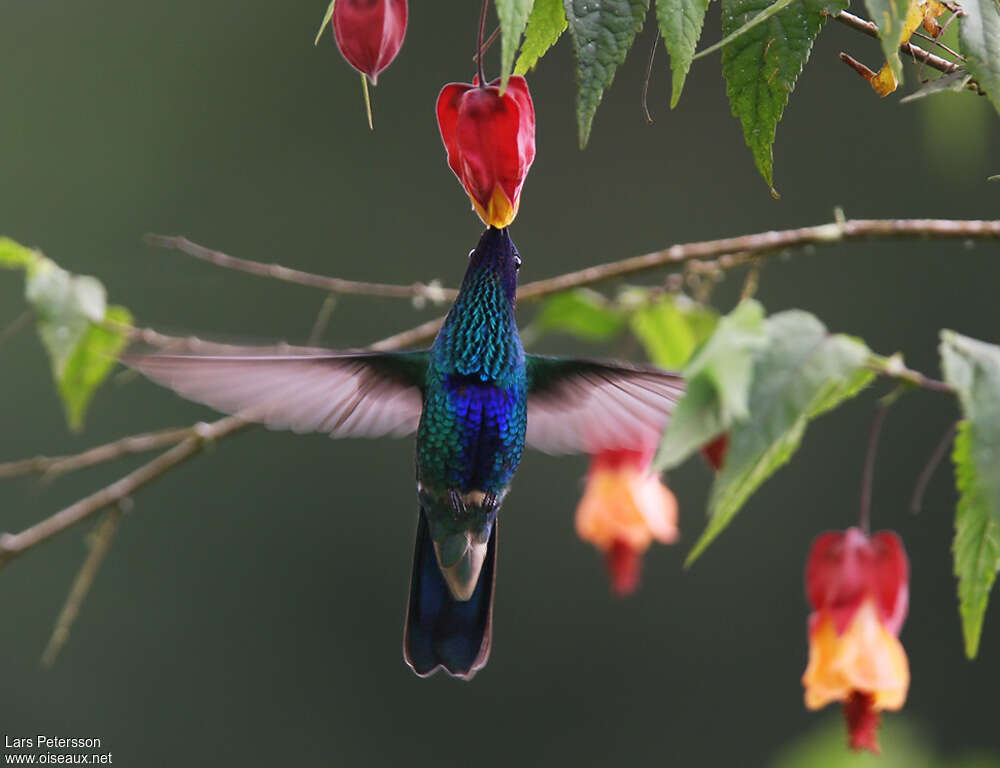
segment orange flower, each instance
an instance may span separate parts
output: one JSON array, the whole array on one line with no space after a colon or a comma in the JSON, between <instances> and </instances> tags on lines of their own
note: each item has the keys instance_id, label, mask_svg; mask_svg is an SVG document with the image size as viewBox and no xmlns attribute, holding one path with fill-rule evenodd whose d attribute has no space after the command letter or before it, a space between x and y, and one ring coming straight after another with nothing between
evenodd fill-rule
<instances>
[{"instance_id":1,"label":"orange flower","mask_svg":"<svg viewBox=\"0 0 1000 768\"><path fill-rule=\"evenodd\" d=\"M475 210L485 224L499 229L508 226L517 214L521 189L535 155L535 118L533 105L527 83L522 76L511 76L504 94L500 96L499 79L481 87L477 77L472 84L451 83L444 86L437 99L437 115L439 130L447 152L448 164L465 189Z\"/></svg>"},{"instance_id":2,"label":"orange flower","mask_svg":"<svg viewBox=\"0 0 1000 768\"><path fill-rule=\"evenodd\" d=\"M909 685L909 671L907 657L898 637L908 607L908 560L898 536L890 532L881 532L870 538L856 527L843 532L832 532L821 535L813 543L806 569L806 584L809 600L814 610L809 619L809 662L803 678L806 708L816 710L834 701L843 701L851 748L878 752L877 731L880 710L899 710L904 703Z\"/></svg>"},{"instance_id":3,"label":"orange flower","mask_svg":"<svg viewBox=\"0 0 1000 768\"><path fill-rule=\"evenodd\" d=\"M630 594L638 587L641 556L654 540L669 544L677 540L678 532L677 524L678 508L674 494L662 484L658 476L648 472L653 453L644 451L609 451L594 456L588 473L585 491L576 512L576 529L580 538L593 544L605 554L613 590L620 595Z\"/></svg>"}]
</instances>

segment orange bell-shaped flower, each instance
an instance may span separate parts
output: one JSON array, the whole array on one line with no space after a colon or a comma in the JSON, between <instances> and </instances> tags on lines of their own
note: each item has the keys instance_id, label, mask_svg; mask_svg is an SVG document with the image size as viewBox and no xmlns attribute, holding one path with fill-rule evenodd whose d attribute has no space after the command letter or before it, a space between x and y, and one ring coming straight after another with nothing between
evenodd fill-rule
<instances>
[{"instance_id":1,"label":"orange bell-shaped flower","mask_svg":"<svg viewBox=\"0 0 1000 768\"><path fill-rule=\"evenodd\" d=\"M372 84L376 84L378 75L390 64L399 52L405 36L407 21L407 0L336 0L333 10L332 21L333 32L339 49L350 65L368 77Z\"/></svg>"},{"instance_id":2,"label":"orange bell-shaped flower","mask_svg":"<svg viewBox=\"0 0 1000 768\"><path fill-rule=\"evenodd\" d=\"M576 511L576 529L580 538L591 543L604 553L613 590L623 596L632 593L638 586L642 555L654 540L672 544L678 537L678 505L674 495L649 468L652 453L644 451L610 451L593 456L584 494Z\"/></svg>"},{"instance_id":3,"label":"orange bell-shaped flower","mask_svg":"<svg viewBox=\"0 0 1000 768\"><path fill-rule=\"evenodd\" d=\"M843 702L851 748L878 752L877 731L880 710L899 710L904 703L909 685L908 659L898 637L908 606L908 560L898 536L890 532L881 532L869 538L860 529L851 528L844 532L829 532L818 537L813 544L806 568L806 589L813 611L809 618L809 662L802 679L805 689L805 703L808 709L818 709L834 701Z\"/></svg>"},{"instance_id":4,"label":"orange bell-shaped flower","mask_svg":"<svg viewBox=\"0 0 1000 768\"><path fill-rule=\"evenodd\" d=\"M464 187L478 215L488 226L503 228L509 225L517 214L522 186L535 155L535 118L533 105L526 80L520 76L511 76L504 94L500 96L499 79L481 88L476 77L472 84L451 83L444 86L437 100L437 117L440 133L447 152L448 164Z\"/></svg>"}]
</instances>

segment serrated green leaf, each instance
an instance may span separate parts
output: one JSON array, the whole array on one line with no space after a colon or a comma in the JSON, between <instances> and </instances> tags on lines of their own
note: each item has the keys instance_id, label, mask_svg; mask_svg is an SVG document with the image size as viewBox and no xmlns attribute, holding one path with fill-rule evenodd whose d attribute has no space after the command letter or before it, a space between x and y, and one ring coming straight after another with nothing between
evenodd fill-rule
<instances>
[{"instance_id":1,"label":"serrated green leaf","mask_svg":"<svg viewBox=\"0 0 1000 768\"><path fill-rule=\"evenodd\" d=\"M504 92L514 64L514 59L532 9L533 0L495 0L496 9L501 29L501 94Z\"/></svg>"},{"instance_id":2,"label":"serrated green leaf","mask_svg":"<svg viewBox=\"0 0 1000 768\"><path fill-rule=\"evenodd\" d=\"M110 326L88 323L84 333L64 364L62 373L56 384L65 407L69 425L74 431L82 428L86 409L95 391L104 381L114 367L118 356L128 342L127 334ZM125 326L132 325L132 314L124 307L109 306L104 316L104 321Z\"/></svg>"},{"instance_id":3,"label":"serrated green leaf","mask_svg":"<svg viewBox=\"0 0 1000 768\"><path fill-rule=\"evenodd\" d=\"M872 19L878 27L882 49L893 75L899 84L903 82L901 61L899 55L899 48L902 43L905 32L905 23L909 8L910 0L865 0L865 4Z\"/></svg>"},{"instance_id":4,"label":"serrated green leaf","mask_svg":"<svg viewBox=\"0 0 1000 768\"><path fill-rule=\"evenodd\" d=\"M325 28L330 21L332 17L336 0L331 0L324 15L316 35L314 45L318 45L319 42Z\"/></svg>"},{"instance_id":5,"label":"serrated green leaf","mask_svg":"<svg viewBox=\"0 0 1000 768\"><path fill-rule=\"evenodd\" d=\"M952 458L955 468L956 485L960 495L955 518L955 537L953 545L954 569L958 582L958 591L966 654L971 659L977 655L989 595L1000 566L1000 517L996 513L998 499L990 500L980 482L973 455L973 439L969 421L961 424L956 436Z\"/></svg>"},{"instance_id":6,"label":"serrated green leaf","mask_svg":"<svg viewBox=\"0 0 1000 768\"><path fill-rule=\"evenodd\" d=\"M576 289L555 294L546 301L526 333L527 336L536 338L542 334L554 332L565 333L592 341L605 341L619 334L624 329L625 319L623 312L598 293L587 289Z\"/></svg>"},{"instance_id":7,"label":"serrated green leaf","mask_svg":"<svg viewBox=\"0 0 1000 768\"><path fill-rule=\"evenodd\" d=\"M670 424L662 439L653 463L654 468L661 471L678 465L703 445L725 431L735 422L749 417L749 396L755 354L767 343L763 307L755 300L746 300L719 321L715 331L694 355L684 369L686 391L672 414Z\"/></svg>"},{"instance_id":8,"label":"serrated green leaf","mask_svg":"<svg viewBox=\"0 0 1000 768\"><path fill-rule=\"evenodd\" d=\"M959 41L962 52L967 58L966 66L974 76L996 109L1000 114L1000 6L996 0L963 0L962 7L965 14L959 20Z\"/></svg>"},{"instance_id":9,"label":"serrated green leaf","mask_svg":"<svg viewBox=\"0 0 1000 768\"><path fill-rule=\"evenodd\" d=\"M672 82L671 108L675 107L679 99L701 35L705 16L710 0L656 0L656 13L658 26L671 60Z\"/></svg>"},{"instance_id":10,"label":"serrated green leaf","mask_svg":"<svg viewBox=\"0 0 1000 768\"><path fill-rule=\"evenodd\" d=\"M757 167L774 194L772 149L777 125L827 14L834 15L848 6L848 0L802 0L793 4L738 37L723 49L722 64L732 112L741 122L746 142L752 153ZM722 30L724 37L737 30L772 4L766 0L722 0Z\"/></svg>"},{"instance_id":11,"label":"serrated green leaf","mask_svg":"<svg viewBox=\"0 0 1000 768\"><path fill-rule=\"evenodd\" d=\"M527 25L523 44L514 68L514 74L523 75L534 68L547 51L556 43L568 24L563 0L535 0Z\"/></svg>"},{"instance_id":12,"label":"serrated green leaf","mask_svg":"<svg viewBox=\"0 0 1000 768\"><path fill-rule=\"evenodd\" d=\"M40 258L38 252L21 245L8 237L0 237L0 267L15 269L17 268L28 269L34 265L36 261Z\"/></svg>"},{"instance_id":13,"label":"serrated green leaf","mask_svg":"<svg viewBox=\"0 0 1000 768\"><path fill-rule=\"evenodd\" d=\"M648 356L656 365L676 371L686 365L695 349L711 335L718 321L718 313L683 296L666 296L652 303L641 306L633 312L630 318L630 326L634 335L642 342Z\"/></svg>"},{"instance_id":14,"label":"serrated green leaf","mask_svg":"<svg viewBox=\"0 0 1000 768\"><path fill-rule=\"evenodd\" d=\"M799 444L809 421L860 391L875 375L865 368L871 351L861 342L845 335L830 335L820 321L809 313L795 310L776 314L765 321L767 343L755 356L749 399L749 419L734 421L728 431L729 441L725 464L716 477L709 499L709 523L686 559L689 566L732 520L752 493L793 455Z\"/></svg>"},{"instance_id":15,"label":"serrated green leaf","mask_svg":"<svg viewBox=\"0 0 1000 768\"><path fill-rule=\"evenodd\" d=\"M720 41L698 52L693 58L699 59L723 48L739 37L775 15L796 0L777 0L738 28L728 34Z\"/></svg>"},{"instance_id":16,"label":"serrated green leaf","mask_svg":"<svg viewBox=\"0 0 1000 768\"><path fill-rule=\"evenodd\" d=\"M567 19L574 47L576 60L576 77L578 86L577 115L580 148L584 148L588 142L595 113L605 91L612 83L616 69L624 61L637 33L641 28L649 6L649 0L564 0Z\"/></svg>"},{"instance_id":17,"label":"serrated green leaf","mask_svg":"<svg viewBox=\"0 0 1000 768\"><path fill-rule=\"evenodd\" d=\"M950 331L942 331L940 351L945 379L956 391L965 420L957 437L953 454L960 497L956 517L956 535L953 549L966 651L970 659L976 655L989 593L1000 565L1000 347L972 339Z\"/></svg>"},{"instance_id":18,"label":"serrated green leaf","mask_svg":"<svg viewBox=\"0 0 1000 768\"><path fill-rule=\"evenodd\" d=\"M969 72L963 69L959 69L951 73L945 74L931 81L912 93L900 99L900 104L909 103L937 93L952 92L958 92L964 90L972 76Z\"/></svg>"}]
</instances>

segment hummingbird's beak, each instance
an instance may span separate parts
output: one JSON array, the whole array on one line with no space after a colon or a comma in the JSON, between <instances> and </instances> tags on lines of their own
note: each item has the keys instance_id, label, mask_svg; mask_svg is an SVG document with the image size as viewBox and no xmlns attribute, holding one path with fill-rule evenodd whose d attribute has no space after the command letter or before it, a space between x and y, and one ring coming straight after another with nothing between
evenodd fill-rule
<instances>
[{"instance_id":1,"label":"hummingbird's beak","mask_svg":"<svg viewBox=\"0 0 1000 768\"><path fill-rule=\"evenodd\" d=\"M442 540L434 540L434 547L441 572L450 591L455 600L463 602L468 601L475 591L479 577L487 552L489 536L489 528L482 540L472 531L462 531L445 536Z\"/></svg>"}]
</instances>

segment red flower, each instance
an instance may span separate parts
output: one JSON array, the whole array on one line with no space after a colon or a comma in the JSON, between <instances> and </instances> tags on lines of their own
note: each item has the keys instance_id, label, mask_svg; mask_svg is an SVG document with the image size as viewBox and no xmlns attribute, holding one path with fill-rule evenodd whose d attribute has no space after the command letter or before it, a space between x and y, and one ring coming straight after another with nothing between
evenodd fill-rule
<instances>
[{"instance_id":1,"label":"red flower","mask_svg":"<svg viewBox=\"0 0 1000 768\"><path fill-rule=\"evenodd\" d=\"M704 445L701 449L701 454L708 464L717 472L721 470L728 451L728 433L722 433L710 442Z\"/></svg>"},{"instance_id":2,"label":"red flower","mask_svg":"<svg viewBox=\"0 0 1000 768\"><path fill-rule=\"evenodd\" d=\"M521 189L535 154L535 119L533 105L525 78L519 76L511 76L505 92L501 97L498 79L484 87L479 87L477 77L472 84L451 83L444 86L437 99L437 116L440 133L447 152L448 164L466 190L478 215L487 225L499 228L507 227L517 214Z\"/></svg>"},{"instance_id":3,"label":"red flower","mask_svg":"<svg viewBox=\"0 0 1000 768\"><path fill-rule=\"evenodd\" d=\"M803 678L806 707L818 709L833 701L843 701L851 748L878 752L877 731L880 709L898 710L904 704L909 684L909 669L905 652L897 637L905 618L908 605L908 561L898 535L883 531L870 538L856 527L843 532L826 532L814 541L806 569L806 590L813 612L809 618L810 656Z\"/></svg>"},{"instance_id":4,"label":"red flower","mask_svg":"<svg viewBox=\"0 0 1000 768\"><path fill-rule=\"evenodd\" d=\"M662 484L658 476L648 472L653 453L641 451L611 451L594 456L588 473L585 491L576 512L576 529L579 536L599 548L605 555L613 590L620 595L630 594L638 587L642 554L655 539L665 543L673 543L678 537L677 523L678 507L674 494Z\"/></svg>"},{"instance_id":5,"label":"red flower","mask_svg":"<svg viewBox=\"0 0 1000 768\"><path fill-rule=\"evenodd\" d=\"M351 66L367 76L374 85L379 74L391 63L398 53L404 40L407 20L407 0L336 0L333 11L332 23L335 39L342 54Z\"/></svg>"}]
</instances>

